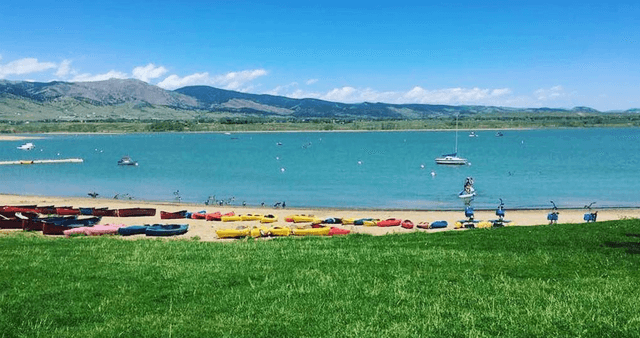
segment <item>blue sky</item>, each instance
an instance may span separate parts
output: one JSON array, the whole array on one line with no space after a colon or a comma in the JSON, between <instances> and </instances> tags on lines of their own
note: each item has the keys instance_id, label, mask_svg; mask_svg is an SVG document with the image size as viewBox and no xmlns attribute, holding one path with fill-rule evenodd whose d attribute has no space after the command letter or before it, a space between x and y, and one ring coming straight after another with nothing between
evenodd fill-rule
<instances>
[{"instance_id":1,"label":"blue sky","mask_svg":"<svg viewBox=\"0 0 640 338\"><path fill-rule=\"evenodd\" d=\"M205 85L253 93L265 93L299 98L310 97L343 102L367 102L494 105L516 107L561 107L588 106L601 110L640 108L640 4L636 1L484 1L431 2L427 1L328 1L312 4L296 1L156 1L152 3L133 1L34 1L27 2L14 1L2 4L0 12L0 79L40 81L93 81L111 78L135 78L169 89L192 85Z\"/></svg>"}]
</instances>

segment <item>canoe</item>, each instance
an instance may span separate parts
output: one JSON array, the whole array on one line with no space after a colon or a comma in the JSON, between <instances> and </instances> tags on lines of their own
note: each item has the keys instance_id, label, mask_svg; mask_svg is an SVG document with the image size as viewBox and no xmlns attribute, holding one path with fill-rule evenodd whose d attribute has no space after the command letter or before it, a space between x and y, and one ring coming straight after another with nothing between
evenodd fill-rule
<instances>
[{"instance_id":1,"label":"canoe","mask_svg":"<svg viewBox=\"0 0 640 338\"><path fill-rule=\"evenodd\" d=\"M277 221L278 219L278 217L274 215L270 214L266 215L265 215L260 219L260 223L272 223Z\"/></svg>"},{"instance_id":2,"label":"canoe","mask_svg":"<svg viewBox=\"0 0 640 338\"><path fill-rule=\"evenodd\" d=\"M34 219L41 222L42 222L61 225L66 222L77 219L77 216L73 215L69 215L71 216L60 216L46 217Z\"/></svg>"},{"instance_id":3,"label":"canoe","mask_svg":"<svg viewBox=\"0 0 640 338\"><path fill-rule=\"evenodd\" d=\"M430 224L430 228L432 229L439 228L445 228L449 225L448 224L447 222L443 220L438 220L440 221L436 221Z\"/></svg>"},{"instance_id":4,"label":"canoe","mask_svg":"<svg viewBox=\"0 0 640 338\"><path fill-rule=\"evenodd\" d=\"M114 217L117 217L117 211L116 209L100 208L94 208L93 213L94 216Z\"/></svg>"},{"instance_id":5,"label":"canoe","mask_svg":"<svg viewBox=\"0 0 640 338\"><path fill-rule=\"evenodd\" d=\"M414 223L410 220L405 220L401 223L401 227L402 227L406 229L413 229L414 225Z\"/></svg>"},{"instance_id":6,"label":"canoe","mask_svg":"<svg viewBox=\"0 0 640 338\"><path fill-rule=\"evenodd\" d=\"M67 225L62 225L51 223L43 223L43 226L42 231L44 235L63 235L65 230L69 230L74 228L73 226Z\"/></svg>"},{"instance_id":7,"label":"canoe","mask_svg":"<svg viewBox=\"0 0 640 338\"><path fill-rule=\"evenodd\" d=\"M377 222L377 226L382 227L386 227L397 226L401 225L402 221L401 219L394 218L391 218Z\"/></svg>"},{"instance_id":8,"label":"canoe","mask_svg":"<svg viewBox=\"0 0 640 338\"><path fill-rule=\"evenodd\" d=\"M261 220L263 217L263 215L259 214L243 214L245 215L240 215L242 221L254 221Z\"/></svg>"},{"instance_id":9,"label":"canoe","mask_svg":"<svg viewBox=\"0 0 640 338\"><path fill-rule=\"evenodd\" d=\"M160 211L161 220L162 219L184 219L187 212L187 210L180 210L182 211L172 212Z\"/></svg>"},{"instance_id":10,"label":"canoe","mask_svg":"<svg viewBox=\"0 0 640 338\"><path fill-rule=\"evenodd\" d=\"M35 205L24 205L20 206L3 206L1 210L3 211L10 212L37 212L37 206Z\"/></svg>"},{"instance_id":11,"label":"canoe","mask_svg":"<svg viewBox=\"0 0 640 338\"><path fill-rule=\"evenodd\" d=\"M118 209L117 213L118 217L132 217L151 216L155 216L156 212L156 208L125 208L123 209Z\"/></svg>"},{"instance_id":12,"label":"canoe","mask_svg":"<svg viewBox=\"0 0 640 338\"><path fill-rule=\"evenodd\" d=\"M61 215L80 215L80 211L79 209L75 209L72 207L59 207L57 208L56 209L56 214Z\"/></svg>"},{"instance_id":13,"label":"canoe","mask_svg":"<svg viewBox=\"0 0 640 338\"><path fill-rule=\"evenodd\" d=\"M424 222L419 222L416 226L417 228L424 229L429 229L430 227L430 223L426 221L422 221Z\"/></svg>"},{"instance_id":14,"label":"canoe","mask_svg":"<svg viewBox=\"0 0 640 338\"><path fill-rule=\"evenodd\" d=\"M37 213L42 214L56 214L56 210L55 206L45 206L41 207L36 207L35 210Z\"/></svg>"},{"instance_id":15,"label":"canoe","mask_svg":"<svg viewBox=\"0 0 640 338\"><path fill-rule=\"evenodd\" d=\"M331 230L331 228L329 227L324 227L320 228L316 228L296 229L292 229L293 235L300 236L327 236Z\"/></svg>"},{"instance_id":16,"label":"canoe","mask_svg":"<svg viewBox=\"0 0 640 338\"><path fill-rule=\"evenodd\" d=\"M329 236L340 235L345 235L350 233L351 231L349 230L336 227L331 227L331 228L328 234Z\"/></svg>"},{"instance_id":17,"label":"canoe","mask_svg":"<svg viewBox=\"0 0 640 338\"><path fill-rule=\"evenodd\" d=\"M185 234L188 230L188 224L156 224L148 227L145 231L145 236L172 236Z\"/></svg>"},{"instance_id":18,"label":"canoe","mask_svg":"<svg viewBox=\"0 0 640 338\"><path fill-rule=\"evenodd\" d=\"M93 215L93 208L87 208L79 207L80 215Z\"/></svg>"},{"instance_id":19,"label":"canoe","mask_svg":"<svg viewBox=\"0 0 640 338\"><path fill-rule=\"evenodd\" d=\"M38 220L31 219L27 220L21 220L23 221L22 226L23 231L42 231L43 229L43 222L42 222Z\"/></svg>"},{"instance_id":20,"label":"canoe","mask_svg":"<svg viewBox=\"0 0 640 338\"><path fill-rule=\"evenodd\" d=\"M139 234L145 234L145 232L148 227L148 225L134 225L132 226L122 227L118 229L118 234L122 235L123 236L127 236Z\"/></svg>"},{"instance_id":21,"label":"canoe","mask_svg":"<svg viewBox=\"0 0 640 338\"><path fill-rule=\"evenodd\" d=\"M216 235L220 238L236 238L249 236L251 232L251 229L246 228L244 229L222 229L216 230Z\"/></svg>"},{"instance_id":22,"label":"canoe","mask_svg":"<svg viewBox=\"0 0 640 338\"><path fill-rule=\"evenodd\" d=\"M223 215L221 218L221 221L226 222L240 221L243 219L238 215L231 215L227 216Z\"/></svg>"},{"instance_id":23,"label":"canoe","mask_svg":"<svg viewBox=\"0 0 640 338\"><path fill-rule=\"evenodd\" d=\"M9 219L0 219L0 228L3 229L23 229L23 219L15 218L11 218Z\"/></svg>"}]
</instances>

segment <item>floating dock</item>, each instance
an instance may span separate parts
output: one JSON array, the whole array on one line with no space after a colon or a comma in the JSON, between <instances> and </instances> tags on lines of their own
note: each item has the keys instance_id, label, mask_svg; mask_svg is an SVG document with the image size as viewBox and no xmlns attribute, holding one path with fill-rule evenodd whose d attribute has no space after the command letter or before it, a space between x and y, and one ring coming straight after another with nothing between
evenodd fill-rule
<instances>
[{"instance_id":1,"label":"floating dock","mask_svg":"<svg viewBox=\"0 0 640 338\"><path fill-rule=\"evenodd\" d=\"M0 165L19 165L40 164L44 164L67 163L83 163L83 159L79 158L72 158L68 159L62 159L40 160L28 160L6 161L0 161Z\"/></svg>"}]
</instances>

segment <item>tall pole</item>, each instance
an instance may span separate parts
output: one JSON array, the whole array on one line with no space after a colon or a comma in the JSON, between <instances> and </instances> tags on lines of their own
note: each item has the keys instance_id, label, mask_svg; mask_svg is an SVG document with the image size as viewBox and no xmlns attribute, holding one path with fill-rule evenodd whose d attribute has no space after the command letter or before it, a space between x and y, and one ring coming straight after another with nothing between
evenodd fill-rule
<instances>
[{"instance_id":1,"label":"tall pole","mask_svg":"<svg viewBox=\"0 0 640 338\"><path fill-rule=\"evenodd\" d=\"M456 113L456 122L455 139L455 151L457 157L457 153L458 137L458 116Z\"/></svg>"}]
</instances>

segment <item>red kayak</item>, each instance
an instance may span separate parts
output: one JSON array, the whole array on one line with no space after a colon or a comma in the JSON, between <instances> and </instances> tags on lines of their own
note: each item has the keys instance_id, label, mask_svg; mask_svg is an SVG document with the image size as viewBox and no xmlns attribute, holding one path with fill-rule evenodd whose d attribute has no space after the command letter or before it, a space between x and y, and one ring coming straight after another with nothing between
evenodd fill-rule
<instances>
[{"instance_id":1,"label":"red kayak","mask_svg":"<svg viewBox=\"0 0 640 338\"><path fill-rule=\"evenodd\" d=\"M430 229L431 226L430 223L425 221L426 222L419 222L416 226L421 229Z\"/></svg>"},{"instance_id":2,"label":"red kayak","mask_svg":"<svg viewBox=\"0 0 640 338\"><path fill-rule=\"evenodd\" d=\"M191 214L191 219L206 219L206 213L202 213L196 212Z\"/></svg>"},{"instance_id":3,"label":"red kayak","mask_svg":"<svg viewBox=\"0 0 640 338\"><path fill-rule=\"evenodd\" d=\"M377 222L377 226L382 227L398 226L401 225L402 221L401 219L394 218L390 218L385 220Z\"/></svg>"},{"instance_id":4,"label":"red kayak","mask_svg":"<svg viewBox=\"0 0 640 338\"><path fill-rule=\"evenodd\" d=\"M0 228L3 229L22 229L23 227L23 220L18 218L13 218L9 219L0 219Z\"/></svg>"},{"instance_id":5,"label":"red kayak","mask_svg":"<svg viewBox=\"0 0 640 338\"><path fill-rule=\"evenodd\" d=\"M187 211L188 210L180 210L182 211L172 212L160 211L161 220L162 219L180 219L185 218Z\"/></svg>"},{"instance_id":6,"label":"red kayak","mask_svg":"<svg viewBox=\"0 0 640 338\"><path fill-rule=\"evenodd\" d=\"M401 223L401 227L405 228L406 229L413 229L414 225L415 224L411 221L409 220L405 220Z\"/></svg>"},{"instance_id":7,"label":"red kayak","mask_svg":"<svg viewBox=\"0 0 640 338\"><path fill-rule=\"evenodd\" d=\"M213 213L205 214L205 219L208 221L221 221L221 218L224 216L235 216L235 214L233 211L225 214L220 213L222 212L217 212Z\"/></svg>"},{"instance_id":8,"label":"red kayak","mask_svg":"<svg viewBox=\"0 0 640 338\"><path fill-rule=\"evenodd\" d=\"M350 233L351 231L346 229L342 229L337 227L331 227L330 232L329 230L328 236L341 235L345 235Z\"/></svg>"}]
</instances>

